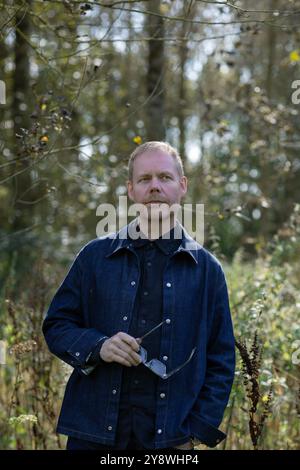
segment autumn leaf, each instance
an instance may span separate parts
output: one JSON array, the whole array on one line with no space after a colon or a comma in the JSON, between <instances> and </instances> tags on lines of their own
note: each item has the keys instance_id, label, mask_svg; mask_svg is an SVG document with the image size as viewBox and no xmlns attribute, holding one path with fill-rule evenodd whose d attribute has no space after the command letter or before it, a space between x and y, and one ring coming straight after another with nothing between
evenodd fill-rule
<instances>
[{"instance_id":1,"label":"autumn leaf","mask_svg":"<svg viewBox=\"0 0 300 470\"><path fill-rule=\"evenodd\" d=\"M47 143L48 143L49 139L47 135L42 136L40 138L40 142Z\"/></svg>"},{"instance_id":2,"label":"autumn leaf","mask_svg":"<svg viewBox=\"0 0 300 470\"><path fill-rule=\"evenodd\" d=\"M299 62L300 60L300 56L298 51L296 50L294 50L290 52L289 56L290 60L292 63L295 62Z\"/></svg>"},{"instance_id":3,"label":"autumn leaf","mask_svg":"<svg viewBox=\"0 0 300 470\"><path fill-rule=\"evenodd\" d=\"M170 5L166 4L161 4L159 7L160 14L164 15L168 14L168 13L170 9Z\"/></svg>"},{"instance_id":4,"label":"autumn leaf","mask_svg":"<svg viewBox=\"0 0 300 470\"><path fill-rule=\"evenodd\" d=\"M142 138L140 136L136 136L133 138L133 142L137 144L138 145L140 145L142 142Z\"/></svg>"}]
</instances>

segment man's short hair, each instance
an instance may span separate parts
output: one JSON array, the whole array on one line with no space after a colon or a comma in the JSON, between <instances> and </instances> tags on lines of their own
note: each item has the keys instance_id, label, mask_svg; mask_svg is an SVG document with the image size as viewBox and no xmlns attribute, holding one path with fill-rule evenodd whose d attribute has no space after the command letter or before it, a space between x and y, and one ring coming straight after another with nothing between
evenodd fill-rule
<instances>
[{"instance_id":1,"label":"man's short hair","mask_svg":"<svg viewBox=\"0 0 300 470\"><path fill-rule=\"evenodd\" d=\"M148 151L159 150L170 155L174 158L177 168L180 177L184 175L184 172L182 160L177 150L168 143L161 141L150 141L138 146L131 154L128 163L128 177L131 182L133 178L133 167L135 159L140 155Z\"/></svg>"}]
</instances>

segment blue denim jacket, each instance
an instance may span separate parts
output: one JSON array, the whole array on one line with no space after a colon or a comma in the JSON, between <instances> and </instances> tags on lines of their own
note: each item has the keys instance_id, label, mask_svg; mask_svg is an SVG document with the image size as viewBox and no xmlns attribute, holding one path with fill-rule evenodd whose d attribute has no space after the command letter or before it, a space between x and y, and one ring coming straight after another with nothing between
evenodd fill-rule
<instances>
[{"instance_id":1,"label":"blue denim jacket","mask_svg":"<svg viewBox=\"0 0 300 470\"><path fill-rule=\"evenodd\" d=\"M182 242L170 259L163 274L163 319L167 320L162 327L159 359L166 362L167 372L186 361L195 346L196 351L189 363L167 380L159 379L156 401L156 449L178 445L186 442L191 435L210 447L214 447L227 436L217 428L222 420L233 382L235 365L235 351L233 330L226 283L222 267L216 258L191 238L183 227ZM137 256L134 252L129 239L123 236L128 226L117 233L91 241L80 251L53 299L43 323L43 332L50 351L74 368L67 384L56 432L71 436L113 446L117 424L123 366L117 362L107 363L103 361L92 367L87 362L98 342L121 331L128 332L140 275Z\"/></svg>"}]
</instances>

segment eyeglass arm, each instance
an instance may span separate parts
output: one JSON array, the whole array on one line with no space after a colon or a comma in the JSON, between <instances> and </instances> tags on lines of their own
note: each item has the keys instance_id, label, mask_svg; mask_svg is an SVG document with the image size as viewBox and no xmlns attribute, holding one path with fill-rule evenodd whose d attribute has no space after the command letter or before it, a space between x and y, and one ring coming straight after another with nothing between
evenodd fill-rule
<instances>
[{"instance_id":1,"label":"eyeglass arm","mask_svg":"<svg viewBox=\"0 0 300 470\"><path fill-rule=\"evenodd\" d=\"M141 341L150 334L154 331L160 327L164 324L166 320L163 321L157 325L152 329L146 333L146 334L141 337L138 338L141 340Z\"/></svg>"},{"instance_id":2,"label":"eyeglass arm","mask_svg":"<svg viewBox=\"0 0 300 470\"><path fill-rule=\"evenodd\" d=\"M164 379L166 379L170 377L175 373L177 372L182 368L190 361L194 354L197 348L195 346L191 352L191 353L188 359L182 364L170 372L164 375Z\"/></svg>"}]
</instances>

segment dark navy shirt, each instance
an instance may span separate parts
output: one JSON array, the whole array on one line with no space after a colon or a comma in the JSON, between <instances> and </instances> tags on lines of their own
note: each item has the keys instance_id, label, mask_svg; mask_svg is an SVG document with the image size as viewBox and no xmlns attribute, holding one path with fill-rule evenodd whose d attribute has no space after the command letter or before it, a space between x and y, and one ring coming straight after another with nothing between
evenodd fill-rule
<instances>
[{"instance_id":1,"label":"dark navy shirt","mask_svg":"<svg viewBox=\"0 0 300 470\"><path fill-rule=\"evenodd\" d=\"M182 239L174 239L174 230L170 231L169 238L159 238L153 241L141 238L132 241L131 247L138 257L140 273L140 279L131 323L127 334L136 338L142 336L162 321L162 314L163 310L162 297L163 271L170 257L179 247ZM132 433L142 446L149 449L154 448L155 426L155 415L157 392L157 382L160 378L141 363L137 366L124 367L123 370L118 422L115 445L116 449L125 449ZM161 330L157 329L143 340L142 345L147 351L147 360L160 357L160 348ZM99 353L104 340L98 346L89 362L98 361Z\"/></svg>"}]
</instances>

